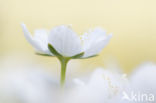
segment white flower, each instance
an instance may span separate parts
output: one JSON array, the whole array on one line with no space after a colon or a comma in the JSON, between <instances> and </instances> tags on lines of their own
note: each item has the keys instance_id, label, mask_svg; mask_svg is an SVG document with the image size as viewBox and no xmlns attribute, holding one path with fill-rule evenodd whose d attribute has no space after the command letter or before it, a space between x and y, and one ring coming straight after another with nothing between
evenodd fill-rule
<instances>
[{"instance_id":1,"label":"white flower","mask_svg":"<svg viewBox=\"0 0 156 103\"><path fill-rule=\"evenodd\" d=\"M84 58L96 55L97 54L106 46L109 41L111 37L111 35L106 35L105 31L99 28L95 28L94 30L84 34L80 40L80 38L72 29L67 26L63 26L65 25L55 27L49 32L48 32L45 30L37 30L33 38L31 35L24 24L22 24L23 31L26 38L29 43L39 52L43 54L53 55L48 49L48 44L51 44L58 53L65 57L69 57L77 55L83 52L84 52L84 54L82 58Z\"/></svg>"},{"instance_id":2,"label":"white flower","mask_svg":"<svg viewBox=\"0 0 156 103\"><path fill-rule=\"evenodd\" d=\"M152 95L156 96L156 64L152 63L147 63L143 64L137 68L136 68L132 74L130 79L131 83L131 84L133 88L136 92L137 93L139 92L149 94L154 94ZM154 103L156 102L156 99L155 101Z\"/></svg>"},{"instance_id":3,"label":"white flower","mask_svg":"<svg viewBox=\"0 0 156 103\"><path fill-rule=\"evenodd\" d=\"M28 68L25 68L29 70L21 70L7 71L3 71L0 76L0 103L58 103L55 101L57 101L56 97L59 97L56 95L59 90L58 87L59 87L58 84L53 78L42 71L35 70L31 70L33 69L32 67L30 71Z\"/></svg>"},{"instance_id":4,"label":"white flower","mask_svg":"<svg viewBox=\"0 0 156 103\"><path fill-rule=\"evenodd\" d=\"M72 93L69 93L69 102L66 103L72 103L74 100L74 103L121 103L122 101L122 92L126 90L124 89L129 89L127 88L128 86L127 79L121 75L112 71L110 71L102 69L98 69L91 75L91 79L90 77L89 81L85 82L79 79L75 79L74 82L75 82L77 86L73 91ZM73 98L70 98L71 97Z\"/></svg>"}]
</instances>

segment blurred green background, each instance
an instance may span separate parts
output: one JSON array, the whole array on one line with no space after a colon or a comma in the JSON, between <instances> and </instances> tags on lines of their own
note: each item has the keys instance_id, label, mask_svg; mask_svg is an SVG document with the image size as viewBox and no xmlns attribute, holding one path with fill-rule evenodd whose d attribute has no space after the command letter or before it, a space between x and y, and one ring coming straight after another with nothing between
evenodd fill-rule
<instances>
[{"instance_id":1,"label":"blurred green background","mask_svg":"<svg viewBox=\"0 0 156 103\"><path fill-rule=\"evenodd\" d=\"M79 68L80 72L88 68L93 69L97 67L105 67L108 65L112 65L116 64L123 69L123 71L128 73L132 71L132 69L141 63L147 61L156 61L156 0L0 0L0 52L1 63L6 57L11 59L8 64L14 60L15 60L17 64L21 62L27 62L32 63L33 60L37 64L41 65L42 64L46 67L56 66L55 70L57 71L58 63L57 58L52 58L36 56L33 49L24 38L22 30L19 24L24 22L32 33L34 29L42 28L46 28L50 29L56 25L67 24L72 24L74 30L79 34L81 34L91 28L98 26L102 27L106 30L108 34L113 32L113 37L108 45L100 54L100 56L91 59L83 60L78 60L72 61L72 65L76 64L79 65L71 68Z\"/></svg>"}]
</instances>

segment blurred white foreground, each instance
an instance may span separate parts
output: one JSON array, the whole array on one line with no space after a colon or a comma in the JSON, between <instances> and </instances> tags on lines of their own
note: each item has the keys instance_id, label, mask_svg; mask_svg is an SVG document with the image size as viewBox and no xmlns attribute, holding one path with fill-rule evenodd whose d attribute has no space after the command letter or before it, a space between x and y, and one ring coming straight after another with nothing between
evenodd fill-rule
<instances>
[{"instance_id":1,"label":"blurred white foreground","mask_svg":"<svg viewBox=\"0 0 156 103\"><path fill-rule=\"evenodd\" d=\"M59 85L59 81L57 80L48 73L39 68L34 68L22 67L24 68L18 67L2 67L0 75L0 103L156 103L156 101L155 100L151 102L143 101L140 102L136 101L130 101L126 99L123 99L123 92L127 93L128 97L130 92L135 91L133 92L150 93L156 95L156 65L151 63L147 63L140 66L133 72L129 78L129 80L127 80L126 76L116 71L108 70L106 70L102 68L98 68L92 73L90 75L83 78L82 77L73 79L72 81L68 81L66 85L65 90L61 90Z\"/></svg>"}]
</instances>

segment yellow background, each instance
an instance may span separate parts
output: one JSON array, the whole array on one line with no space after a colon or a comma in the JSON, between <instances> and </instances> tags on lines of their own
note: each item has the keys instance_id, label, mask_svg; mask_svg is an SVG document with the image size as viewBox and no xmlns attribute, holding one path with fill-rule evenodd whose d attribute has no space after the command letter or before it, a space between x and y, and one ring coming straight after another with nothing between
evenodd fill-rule
<instances>
[{"instance_id":1,"label":"yellow background","mask_svg":"<svg viewBox=\"0 0 156 103\"><path fill-rule=\"evenodd\" d=\"M20 23L24 22L32 33L35 28L46 28L50 29L56 25L67 24L72 24L74 30L79 34L81 34L91 28L98 26L100 26L107 30L107 33L113 33L113 37L110 42L108 46L100 53L100 56L91 59L85 60L79 60L81 69L87 68L104 67L107 63L116 62L116 61L123 70L128 73L135 67L141 63L145 61L156 61L156 0L0 0L0 52L1 58L11 54L11 53L15 53L14 57L18 57L18 54L23 53L23 56L32 57L40 61L36 63L42 63L46 65L52 65L56 63L56 59L43 57L34 56L34 51L32 47L28 44L23 35ZM24 62L30 62L29 60Z\"/></svg>"}]
</instances>

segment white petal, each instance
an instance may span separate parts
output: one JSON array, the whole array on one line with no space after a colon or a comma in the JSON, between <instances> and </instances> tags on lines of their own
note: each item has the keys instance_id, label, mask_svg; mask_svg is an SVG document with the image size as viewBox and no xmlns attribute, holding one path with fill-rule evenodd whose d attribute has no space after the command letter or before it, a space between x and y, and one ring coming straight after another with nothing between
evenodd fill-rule
<instances>
[{"instance_id":1,"label":"white petal","mask_svg":"<svg viewBox=\"0 0 156 103\"><path fill-rule=\"evenodd\" d=\"M64 56L68 57L73 56L80 53L81 51L81 43L80 39L73 30L66 26L58 26L53 29L51 31L48 40L49 38L49 43L52 44L52 45L58 52Z\"/></svg>"},{"instance_id":2,"label":"white petal","mask_svg":"<svg viewBox=\"0 0 156 103\"><path fill-rule=\"evenodd\" d=\"M49 34L47 30L43 29L39 29L41 30L35 30L34 37L34 41L38 43L37 44L41 47L43 52L46 54L50 54L50 52L48 48L48 34Z\"/></svg>"},{"instance_id":3,"label":"white petal","mask_svg":"<svg viewBox=\"0 0 156 103\"><path fill-rule=\"evenodd\" d=\"M25 25L26 24L23 24L21 25L23 29L24 35L26 39L33 47L36 51L44 54L51 54L49 51L47 45L48 47L48 43L47 40L48 42L47 38L48 40L47 35L47 31L43 30L37 30L35 31L35 35L33 38L30 33L27 29Z\"/></svg>"},{"instance_id":4,"label":"white petal","mask_svg":"<svg viewBox=\"0 0 156 103\"><path fill-rule=\"evenodd\" d=\"M82 38L83 40L83 50L85 53L83 57L87 57L92 56L97 54L106 46L110 39L112 35L108 35L107 37L106 32L99 28L95 28L97 29L94 29L94 31L90 31L89 33L85 33Z\"/></svg>"}]
</instances>

